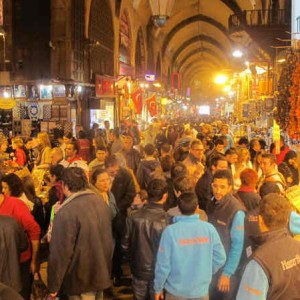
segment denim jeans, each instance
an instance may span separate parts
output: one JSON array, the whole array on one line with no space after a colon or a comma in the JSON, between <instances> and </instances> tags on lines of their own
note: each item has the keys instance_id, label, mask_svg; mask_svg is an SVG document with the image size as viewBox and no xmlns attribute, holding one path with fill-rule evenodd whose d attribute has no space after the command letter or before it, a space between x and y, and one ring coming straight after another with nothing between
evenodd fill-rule
<instances>
[{"instance_id":1,"label":"denim jeans","mask_svg":"<svg viewBox=\"0 0 300 300\"><path fill-rule=\"evenodd\" d=\"M103 292L101 291L97 291L99 292L89 292L81 294L82 295L68 296L68 298L70 300L103 300Z\"/></svg>"}]
</instances>

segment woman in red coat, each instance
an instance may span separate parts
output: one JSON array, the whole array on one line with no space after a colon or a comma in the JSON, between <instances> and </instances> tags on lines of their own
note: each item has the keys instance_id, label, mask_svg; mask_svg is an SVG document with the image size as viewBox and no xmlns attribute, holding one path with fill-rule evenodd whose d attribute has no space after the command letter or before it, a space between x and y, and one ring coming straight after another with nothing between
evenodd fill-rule
<instances>
[{"instance_id":1,"label":"woman in red coat","mask_svg":"<svg viewBox=\"0 0 300 300\"><path fill-rule=\"evenodd\" d=\"M15 154L15 162L16 162L18 166L23 167L26 163L26 156L25 152L23 148L24 144L23 139L20 137L16 137L12 139L12 147L15 151L14 156Z\"/></svg>"}]
</instances>

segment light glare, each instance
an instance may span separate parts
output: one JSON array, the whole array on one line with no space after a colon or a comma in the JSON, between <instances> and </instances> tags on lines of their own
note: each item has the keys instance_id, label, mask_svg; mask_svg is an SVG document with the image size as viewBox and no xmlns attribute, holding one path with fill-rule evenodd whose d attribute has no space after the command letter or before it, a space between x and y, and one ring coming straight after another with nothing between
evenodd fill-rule
<instances>
[{"instance_id":1,"label":"light glare","mask_svg":"<svg viewBox=\"0 0 300 300\"><path fill-rule=\"evenodd\" d=\"M218 84L225 84L227 82L228 78L226 75L218 75L215 79L215 83Z\"/></svg>"}]
</instances>

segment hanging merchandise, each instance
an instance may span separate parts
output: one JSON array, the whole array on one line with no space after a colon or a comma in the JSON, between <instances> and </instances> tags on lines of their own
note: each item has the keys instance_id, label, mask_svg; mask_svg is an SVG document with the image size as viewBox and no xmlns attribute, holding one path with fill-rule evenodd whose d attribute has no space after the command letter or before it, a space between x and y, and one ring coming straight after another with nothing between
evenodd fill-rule
<instances>
[{"instance_id":1,"label":"hanging merchandise","mask_svg":"<svg viewBox=\"0 0 300 300\"><path fill-rule=\"evenodd\" d=\"M288 128L289 124L289 119L290 105L289 101L290 93L290 88L292 85L292 75L298 60L298 55L291 50L287 54L286 58L286 62L280 75L280 78L278 84L277 105L275 112L275 117L276 121L280 127L284 131Z\"/></svg>"},{"instance_id":2,"label":"hanging merchandise","mask_svg":"<svg viewBox=\"0 0 300 300\"><path fill-rule=\"evenodd\" d=\"M28 107L28 114L30 119L37 120L38 118L39 113L38 104L30 104Z\"/></svg>"},{"instance_id":3,"label":"hanging merchandise","mask_svg":"<svg viewBox=\"0 0 300 300\"><path fill-rule=\"evenodd\" d=\"M289 101L289 108L290 106L289 114L288 133L291 138L298 139L300 138L300 63L299 61L296 65L296 66L292 75L292 85L289 90L290 94Z\"/></svg>"}]
</instances>

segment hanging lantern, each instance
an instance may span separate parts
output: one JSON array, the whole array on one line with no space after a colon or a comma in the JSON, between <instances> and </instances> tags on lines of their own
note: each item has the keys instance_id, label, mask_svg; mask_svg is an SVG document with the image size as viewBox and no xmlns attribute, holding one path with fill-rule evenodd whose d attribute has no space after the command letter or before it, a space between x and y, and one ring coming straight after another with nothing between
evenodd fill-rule
<instances>
[{"instance_id":1,"label":"hanging lantern","mask_svg":"<svg viewBox=\"0 0 300 300\"><path fill-rule=\"evenodd\" d=\"M154 24L159 27L163 27L166 23L171 14L173 6L174 6L175 0L149 0L151 9L152 11L152 19Z\"/></svg>"}]
</instances>

